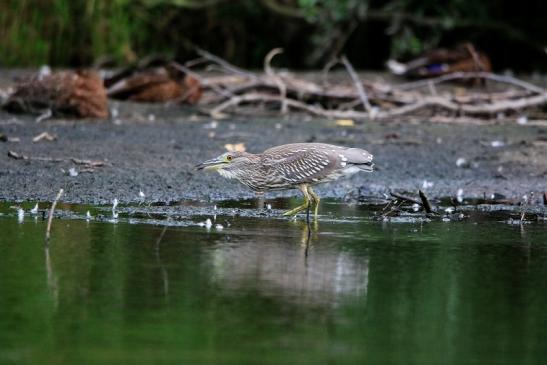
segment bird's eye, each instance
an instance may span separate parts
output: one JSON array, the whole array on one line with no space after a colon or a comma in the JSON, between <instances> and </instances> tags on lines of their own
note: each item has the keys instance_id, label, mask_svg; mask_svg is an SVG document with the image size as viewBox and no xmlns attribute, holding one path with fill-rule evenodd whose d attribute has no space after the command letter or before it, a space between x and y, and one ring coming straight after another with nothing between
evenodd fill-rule
<instances>
[{"instance_id":1,"label":"bird's eye","mask_svg":"<svg viewBox=\"0 0 547 365\"><path fill-rule=\"evenodd\" d=\"M227 155L226 158L227 161L230 161L234 158L230 155Z\"/></svg>"}]
</instances>

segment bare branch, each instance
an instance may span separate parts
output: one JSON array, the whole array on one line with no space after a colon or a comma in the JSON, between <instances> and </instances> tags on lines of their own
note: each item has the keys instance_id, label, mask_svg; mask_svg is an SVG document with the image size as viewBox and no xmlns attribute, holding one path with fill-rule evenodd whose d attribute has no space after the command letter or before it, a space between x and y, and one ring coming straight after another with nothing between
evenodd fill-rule
<instances>
[{"instance_id":1,"label":"bare branch","mask_svg":"<svg viewBox=\"0 0 547 365\"><path fill-rule=\"evenodd\" d=\"M287 88L285 84L281 78L275 73L271 66L271 60L277 55L282 53L284 51L280 48L275 48L268 53L265 58L264 63L264 70L267 75L272 78L279 88L279 92L282 99L281 108L281 113L286 115L288 108L286 101Z\"/></svg>"},{"instance_id":2,"label":"bare branch","mask_svg":"<svg viewBox=\"0 0 547 365\"><path fill-rule=\"evenodd\" d=\"M364 107L367 112L371 113L371 106L367 95L364 89L362 81L360 80L353 67L344 54L341 58L342 65L344 65L350 76L352 80L362 102Z\"/></svg>"},{"instance_id":3,"label":"bare branch","mask_svg":"<svg viewBox=\"0 0 547 365\"><path fill-rule=\"evenodd\" d=\"M202 57L210 61L219 65L229 72L253 78L257 78L257 75L249 71L240 68L213 54L207 51L200 48L197 48L196 52Z\"/></svg>"},{"instance_id":4,"label":"bare branch","mask_svg":"<svg viewBox=\"0 0 547 365\"><path fill-rule=\"evenodd\" d=\"M456 72L434 78L416 81L393 86L394 89L403 90L409 90L428 86L431 84L436 84L461 79L483 79L495 81L501 83L513 85L535 93L542 93L545 89L524 81L508 76L499 75L487 72Z\"/></svg>"},{"instance_id":5,"label":"bare branch","mask_svg":"<svg viewBox=\"0 0 547 365\"><path fill-rule=\"evenodd\" d=\"M351 83L330 83L327 79L317 82L293 75L287 76L276 72L271 66L271 60L282 51L274 48L265 58L263 74L244 71L205 51L200 51L203 58L221 67L226 74L207 77L201 76L184 66L178 68L198 79L206 89L215 91L216 97L207 96L203 104L212 106L210 113L218 117L225 111L240 105L279 104L283 113L293 109L328 118L351 119L385 119L423 115L423 110L431 112L430 120L468 120L479 121L478 117L488 117L504 111L518 111L547 104L547 90L517 78L484 72L461 72L440 76L436 78L395 85L379 81L364 81L359 78L353 67L346 57L342 57L340 61L345 67L351 78ZM488 92L472 90L457 94L435 89L434 85L453 80L478 79L477 78L513 86L496 92ZM446 118L447 111L467 118ZM364 106L365 110L355 109L359 104ZM418 89L428 87L430 91ZM328 67L323 74L328 73Z\"/></svg>"},{"instance_id":6,"label":"bare branch","mask_svg":"<svg viewBox=\"0 0 547 365\"><path fill-rule=\"evenodd\" d=\"M216 85L209 83L206 78L202 77L197 73L193 71L189 68L176 62L172 62L170 65L175 68L194 78L199 81L202 86L207 87L207 86L222 96L229 97L233 96L233 94L221 88Z\"/></svg>"}]
</instances>

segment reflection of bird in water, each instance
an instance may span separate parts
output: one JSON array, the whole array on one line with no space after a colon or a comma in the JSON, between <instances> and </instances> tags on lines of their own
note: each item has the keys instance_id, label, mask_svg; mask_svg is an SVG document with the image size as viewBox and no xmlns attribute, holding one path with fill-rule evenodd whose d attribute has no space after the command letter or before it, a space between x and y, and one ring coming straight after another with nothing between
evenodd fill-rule
<instances>
[{"instance_id":1,"label":"reflection of bird in water","mask_svg":"<svg viewBox=\"0 0 547 365\"><path fill-rule=\"evenodd\" d=\"M369 267L369 258L363 255L355 256L350 252L333 246L314 249L317 238L313 229L310 237L309 225L301 223L301 227L292 227L286 232L288 236L279 236L280 228L275 228L277 235L263 235L258 243L254 235L232 236L230 245L219 245L208 253L211 263L211 277L221 290L237 293L256 289L260 295L276 298L294 304L310 306L329 306L334 305L348 298L362 297L367 294ZM258 229L262 232L270 226ZM300 234L294 236L295 228Z\"/></svg>"},{"instance_id":2,"label":"reflection of bird in water","mask_svg":"<svg viewBox=\"0 0 547 365\"><path fill-rule=\"evenodd\" d=\"M313 239L317 239L318 225L317 219L313 223L313 225L309 223L301 227L302 228L300 240L300 244L304 251L304 256L307 261L309 250L312 244L312 235Z\"/></svg>"},{"instance_id":3,"label":"reflection of bird in water","mask_svg":"<svg viewBox=\"0 0 547 365\"><path fill-rule=\"evenodd\" d=\"M317 213L320 199L310 187L320 183L336 180L343 176L348 176L360 171L371 172L373 167L373 156L363 149L343 147L320 143L295 143L273 147L259 154L253 154L245 152L227 152L213 159L203 162L195 167L199 169L209 169L218 171L224 177L237 180L254 190L259 192L297 188L304 194L304 204L285 213L285 215L294 215L311 207L315 207L315 217Z\"/></svg>"},{"instance_id":4,"label":"reflection of bird in water","mask_svg":"<svg viewBox=\"0 0 547 365\"><path fill-rule=\"evenodd\" d=\"M4 106L8 111L40 114L48 111L54 115L68 115L83 118L108 118L108 105L106 91L102 80L97 73L90 71L63 71L44 75L40 74L21 81L15 88L14 92L10 95Z\"/></svg>"}]
</instances>

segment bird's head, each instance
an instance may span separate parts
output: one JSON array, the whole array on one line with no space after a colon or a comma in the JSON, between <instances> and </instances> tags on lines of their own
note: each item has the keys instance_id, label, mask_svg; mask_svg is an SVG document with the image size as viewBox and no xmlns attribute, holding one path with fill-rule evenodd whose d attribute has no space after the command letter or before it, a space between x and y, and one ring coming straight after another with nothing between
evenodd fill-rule
<instances>
[{"instance_id":1,"label":"bird's head","mask_svg":"<svg viewBox=\"0 0 547 365\"><path fill-rule=\"evenodd\" d=\"M244 152L237 152L227 152L217 157L203 162L195 166L196 169L201 170L213 170L221 172L235 172L242 169L250 163L253 159L254 155Z\"/></svg>"}]
</instances>

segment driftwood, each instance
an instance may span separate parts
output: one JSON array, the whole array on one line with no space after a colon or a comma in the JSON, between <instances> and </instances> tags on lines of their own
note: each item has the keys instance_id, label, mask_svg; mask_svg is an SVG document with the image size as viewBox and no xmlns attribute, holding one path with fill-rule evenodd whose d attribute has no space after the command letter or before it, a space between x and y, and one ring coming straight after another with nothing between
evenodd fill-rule
<instances>
[{"instance_id":1,"label":"driftwood","mask_svg":"<svg viewBox=\"0 0 547 365\"><path fill-rule=\"evenodd\" d=\"M286 114L291 109L322 117L341 119L391 119L397 117L428 117L432 120L450 119L456 121L463 118L486 120L505 112L521 114L525 109L547 105L547 90L543 88L513 77L484 72L457 72L430 79L398 84L368 80L358 75L346 57L331 63L324 71L323 80L315 82L288 72L274 69L271 64L274 57L283 51L275 48L265 57L263 73L244 70L204 50L198 50L199 59L182 65L176 64L178 68L199 81L205 92L200 106L213 117L218 118L229 112L249 110L256 114L259 106L272 108ZM489 82L484 88L440 88L441 84L451 81L470 80ZM327 75L333 64L342 64L349 75L350 80L329 83ZM204 72L194 69L198 66L207 65ZM210 70L216 70L212 75Z\"/></svg>"}]
</instances>

